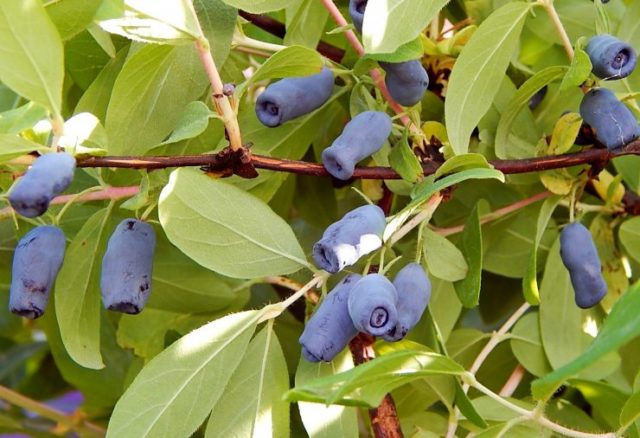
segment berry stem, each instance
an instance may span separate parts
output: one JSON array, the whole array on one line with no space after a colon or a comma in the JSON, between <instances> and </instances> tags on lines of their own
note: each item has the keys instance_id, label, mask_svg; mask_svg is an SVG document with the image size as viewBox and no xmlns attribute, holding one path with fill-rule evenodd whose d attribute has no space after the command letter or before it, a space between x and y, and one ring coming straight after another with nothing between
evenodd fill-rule
<instances>
[{"instance_id":1,"label":"berry stem","mask_svg":"<svg viewBox=\"0 0 640 438\"><path fill-rule=\"evenodd\" d=\"M84 420L78 419L25 396L4 386L0 385L0 399L7 401L9 403L35 413L45 418L47 418L65 427L78 432L83 436L102 437L106 436L106 431L97 425Z\"/></svg>"},{"instance_id":2,"label":"berry stem","mask_svg":"<svg viewBox=\"0 0 640 438\"><path fill-rule=\"evenodd\" d=\"M555 8L552 0L538 0L538 3L544 8L548 15L561 40L562 44L569 59L569 61L572 61L574 57L574 51L569 37L565 29Z\"/></svg>"}]
</instances>

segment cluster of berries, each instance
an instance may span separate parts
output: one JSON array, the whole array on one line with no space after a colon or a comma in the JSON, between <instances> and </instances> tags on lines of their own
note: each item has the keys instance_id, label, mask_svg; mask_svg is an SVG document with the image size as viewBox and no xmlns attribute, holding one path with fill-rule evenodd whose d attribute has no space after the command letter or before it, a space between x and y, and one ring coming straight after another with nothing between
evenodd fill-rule
<instances>
[{"instance_id":1,"label":"cluster of berries","mask_svg":"<svg viewBox=\"0 0 640 438\"><path fill-rule=\"evenodd\" d=\"M256 101L255 111L260 122L269 127L276 127L288 121L309 113L322 106L331 96L334 84L333 72L325 66L320 73L311 76L286 78L269 85ZM391 132L392 124L391 119L386 113L379 111L366 111L357 115L344 127L343 131L322 154L322 162L328 173L339 180L349 180L352 176L357 163L381 149ZM397 63L379 62L380 67L386 72L385 83L390 95L400 104L406 106L413 106L422 99L429 84L428 74L418 59ZM351 0L349 10L355 28L361 32L367 0Z\"/></svg>"},{"instance_id":2,"label":"cluster of berries","mask_svg":"<svg viewBox=\"0 0 640 438\"><path fill-rule=\"evenodd\" d=\"M580 106L580 114L585 122L592 128L598 141L611 150L617 149L634 140L640 136L640 128L636 119L628 107L618 100L613 92L605 88L593 88L584 96ZM599 35L590 39L585 49L592 63L592 72L599 78L605 80L617 80L627 77L634 71L637 61L637 55L634 49L628 44L610 35Z\"/></svg>"},{"instance_id":3,"label":"cluster of berries","mask_svg":"<svg viewBox=\"0 0 640 438\"><path fill-rule=\"evenodd\" d=\"M103 259L100 284L103 302L106 308L126 313L137 314L143 309L151 290L152 263L156 237L153 228L149 224L133 218L122 220L110 237ZM43 314L49 299L49 292L63 263L66 246L66 239L62 230L56 226L44 225L30 230L19 242L14 252L9 307L11 312L32 319L38 318ZM73 178L76 163L73 156L63 151L40 156L21 179L16 182L9 194L9 201L16 212L26 217L34 217L44 214L53 198L68 187Z\"/></svg>"},{"instance_id":4,"label":"cluster of berries","mask_svg":"<svg viewBox=\"0 0 640 438\"><path fill-rule=\"evenodd\" d=\"M397 273L393 283L382 274L371 274L364 276L357 274L350 274L343 278L325 297L306 324L303 332L299 339L304 357L310 362L331 361L360 332L383 337L386 341L395 342L404 338L410 329L414 327L420 319L428 304L431 294L430 282L422 267L416 263L410 263Z\"/></svg>"},{"instance_id":5,"label":"cluster of berries","mask_svg":"<svg viewBox=\"0 0 640 438\"><path fill-rule=\"evenodd\" d=\"M331 361L360 331L392 342L402 340L407 333L420 319L429 301L431 293L430 282L422 267L416 263L410 263L398 272L392 284L384 275L374 273L365 276L349 274L328 294L307 323L299 341L303 348L303 356L310 361ZM313 247L313 258L320 267L333 274L357 262L359 258L381 247L383 234L386 223L383 211L378 206L368 205L354 209L326 229L322 237Z\"/></svg>"}]
</instances>

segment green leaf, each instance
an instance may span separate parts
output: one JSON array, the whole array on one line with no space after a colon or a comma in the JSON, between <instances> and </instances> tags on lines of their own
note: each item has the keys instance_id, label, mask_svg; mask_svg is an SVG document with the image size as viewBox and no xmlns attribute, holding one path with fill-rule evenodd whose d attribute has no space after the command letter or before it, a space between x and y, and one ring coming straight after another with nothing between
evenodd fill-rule
<instances>
[{"instance_id":1,"label":"green leaf","mask_svg":"<svg viewBox=\"0 0 640 438\"><path fill-rule=\"evenodd\" d=\"M251 13L260 14L267 12L279 10L287 7L296 0L222 0L227 4Z\"/></svg>"},{"instance_id":2,"label":"green leaf","mask_svg":"<svg viewBox=\"0 0 640 438\"><path fill-rule=\"evenodd\" d=\"M299 401L298 407L303 424L310 437L317 438L332 438L336 437L353 438L358 438L358 416L356 408L337 405L326 405L315 403L310 403ZM353 363L350 351L346 349L331 362L327 363L322 362L312 363L303 358L299 360L295 378L295 386L300 387L315 379L333 375L353 368Z\"/></svg>"},{"instance_id":3,"label":"green leaf","mask_svg":"<svg viewBox=\"0 0 640 438\"><path fill-rule=\"evenodd\" d=\"M180 119L178 121L174 130L168 138L157 146L161 146L178 142L187 139L196 137L205 131L209 123L209 118L216 117L216 113L210 110L204 102L199 101L195 101L188 104L184 109Z\"/></svg>"},{"instance_id":4,"label":"green leaf","mask_svg":"<svg viewBox=\"0 0 640 438\"><path fill-rule=\"evenodd\" d=\"M333 375L319 378L290 390L287 394L287 399L291 401L307 401L319 403L364 406L374 407L379 405L385 394L402 385L425 376L436 375L462 375L466 370L452 360L445 356L430 352L406 349L397 351L381 356L348 371Z\"/></svg>"},{"instance_id":5,"label":"green leaf","mask_svg":"<svg viewBox=\"0 0 640 438\"><path fill-rule=\"evenodd\" d=\"M452 282L458 281L464 279L468 272L468 266L464 256L458 248L445 237L428 228L425 228L423 252L430 273L438 278Z\"/></svg>"},{"instance_id":6,"label":"green leaf","mask_svg":"<svg viewBox=\"0 0 640 438\"><path fill-rule=\"evenodd\" d=\"M384 2L376 1L367 5L363 26L362 39L366 53L393 53L402 45L416 38L433 18L439 13L449 0L389 0Z\"/></svg>"},{"instance_id":7,"label":"green leaf","mask_svg":"<svg viewBox=\"0 0 640 438\"><path fill-rule=\"evenodd\" d=\"M559 238L557 238L548 254L540 291L540 323L542 342L549 362L555 370L577 357L583 350L581 339L583 334L582 329L582 311L575 303L574 293L570 280L569 274L560 257L559 248Z\"/></svg>"},{"instance_id":8,"label":"green leaf","mask_svg":"<svg viewBox=\"0 0 640 438\"><path fill-rule=\"evenodd\" d=\"M446 188L470 179L495 179L504 182L505 178L503 173L497 170L493 169L473 168L475 169L464 170L441 178L434 182L427 179L415 186L412 195L413 201L408 205L415 205L424 202L434 194Z\"/></svg>"},{"instance_id":9,"label":"green leaf","mask_svg":"<svg viewBox=\"0 0 640 438\"><path fill-rule=\"evenodd\" d=\"M309 266L302 249L288 224L257 198L227 183L212 179L197 171L183 168L172 172L169 183L164 189L160 197L159 212L160 221L170 241L190 257L203 266L230 277L251 279L263 276L288 274Z\"/></svg>"},{"instance_id":10,"label":"green leaf","mask_svg":"<svg viewBox=\"0 0 640 438\"><path fill-rule=\"evenodd\" d=\"M532 391L535 399L544 399L550 396L563 381L575 375L608 353L616 350L640 334L640 315L637 311L640 305L640 285L636 284L623 294L613 307L609 315L605 320L597 336L584 353L555 371L532 383Z\"/></svg>"},{"instance_id":11,"label":"green leaf","mask_svg":"<svg viewBox=\"0 0 640 438\"><path fill-rule=\"evenodd\" d=\"M148 363L140 372L116 405L109 423L107 437L130 437L189 436L199 427L209 413L212 407L223 394L232 375L240 363L261 315L261 311L245 311L216 320L182 337Z\"/></svg>"},{"instance_id":12,"label":"green leaf","mask_svg":"<svg viewBox=\"0 0 640 438\"><path fill-rule=\"evenodd\" d=\"M492 168L484 155L477 153L468 153L466 154L456 155L446 160L436 171L435 176L438 178L444 175L459 172L465 170L480 168Z\"/></svg>"},{"instance_id":13,"label":"green leaf","mask_svg":"<svg viewBox=\"0 0 640 438\"><path fill-rule=\"evenodd\" d=\"M478 204L476 204L465 224L461 239L462 247L462 251L467 262L468 270L466 277L462 280L455 282L454 285L457 295L464 307L471 308L477 306L479 302L483 254L482 233L478 208Z\"/></svg>"},{"instance_id":14,"label":"green leaf","mask_svg":"<svg viewBox=\"0 0 640 438\"><path fill-rule=\"evenodd\" d=\"M100 333L100 348L105 367L99 370L86 368L80 365L69 356L61 339L56 311L56 292L52 296L53 302L49 302L49 309L39 322L39 326L45 331L47 340L56 366L66 382L82 391L86 399L86 404L98 408L105 408L110 411L121 395L124 390L127 371L131 363L131 353L122 349L117 345L114 328L104 309L99 317Z\"/></svg>"},{"instance_id":15,"label":"green leaf","mask_svg":"<svg viewBox=\"0 0 640 438\"><path fill-rule=\"evenodd\" d=\"M84 30L91 24L95 14L103 0L59 0L52 2L47 2L46 7L46 11L57 28L59 33L63 40L67 40L71 38Z\"/></svg>"},{"instance_id":16,"label":"green leaf","mask_svg":"<svg viewBox=\"0 0 640 438\"><path fill-rule=\"evenodd\" d=\"M99 25L106 31L126 37L136 41L151 43L176 44L188 44L202 37L194 11L186 0L166 0L162 2L150 2L143 0L107 0L102 5L97 13L95 18Z\"/></svg>"},{"instance_id":17,"label":"green leaf","mask_svg":"<svg viewBox=\"0 0 640 438\"><path fill-rule=\"evenodd\" d=\"M286 33L284 37L284 45L289 46L300 45L314 50L323 34L327 20L329 16L328 12L322 3L315 0L303 0L299 2L290 2L290 6L286 9Z\"/></svg>"},{"instance_id":18,"label":"green leaf","mask_svg":"<svg viewBox=\"0 0 640 438\"><path fill-rule=\"evenodd\" d=\"M416 155L412 150L406 137L403 136L402 140L397 143L391 150L389 157L390 166L406 181L412 183L417 182L423 175L423 169Z\"/></svg>"},{"instance_id":19,"label":"green leaf","mask_svg":"<svg viewBox=\"0 0 640 438\"><path fill-rule=\"evenodd\" d=\"M62 102L62 91L64 74L63 45L57 30L39 0L3 0L0 4L0 71L0 81L17 93L47 108L55 114L60 114Z\"/></svg>"},{"instance_id":20,"label":"green leaf","mask_svg":"<svg viewBox=\"0 0 640 438\"><path fill-rule=\"evenodd\" d=\"M575 54L570 67L563 79L560 86L560 91L573 87L579 86L588 79L592 69L592 64L590 59L586 52L581 49L575 50Z\"/></svg>"},{"instance_id":21,"label":"green leaf","mask_svg":"<svg viewBox=\"0 0 640 438\"><path fill-rule=\"evenodd\" d=\"M526 370L535 376L539 377L553 371L546 357L541 340L538 311L527 313L521 318L520 318L512 330L513 337L510 342L514 355Z\"/></svg>"},{"instance_id":22,"label":"green leaf","mask_svg":"<svg viewBox=\"0 0 640 438\"><path fill-rule=\"evenodd\" d=\"M321 56L315 50L300 46L291 46L277 52L267 59L255 72L248 80L236 88L236 95L241 96L250 84L255 83L262 80L274 78L297 77L306 76L319 73L322 69L323 63Z\"/></svg>"},{"instance_id":23,"label":"green leaf","mask_svg":"<svg viewBox=\"0 0 640 438\"><path fill-rule=\"evenodd\" d=\"M625 403L621 410L619 419L620 425L624 428L628 427L640 418L640 392L634 392L628 399Z\"/></svg>"},{"instance_id":24,"label":"green leaf","mask_svg":"<svg viewBox=\"0 0 640 438\"><path fill-rule=\"evenodd\" d=\"M384 53L366 54L361 59L370 59L378 61L383 61L393 63L398 63L422 58L424 54L422 39L419 35L418 37L402 45L392 53Z\"/></svg>"},{"instance_id":25,"label":"green leaf","mask_svg":"<svg viewBox=\"0 0 640 438\"><path fill-rule=\"evenodd\" d=\"M144 154L148 149L164 140L177 124L185 107L191 102L198 99L206 88L206 78L192 46L184 47L149 45L143 47L128 58L116 80L113 89L106 117L106 127L110 144L109 153L116 155L133 155Z\"/></svg>"},{"instance_id":26,"label":"green leaf","mask_svg":"<svg viewBox=\"0 0 640 438\"><path fill-rule=\"evenodd\" d=\"M0 113L0 133L16 134L33 127L38 121L46 117L46 109L39 105L30 102L17 108Z\"/></svg>"},{"instance_id":27,"label":"green leaf","mask_svg":"<svg viewBox=\"0 0 640 438\"><path fill-rule=\"evenodd\" d=\"M233 35L236 25L238 10L225 4L222 0L193 0L193 4L199 21L205 36L209 43L211 53L217 66L221 68L225 62L231 50Z\"/></svg>"},{"instance_id":28,"label":"green leaf","mask_svg":"<svg viewBox=\"0 0 640 438\"><path fill-rule=\"evenodd\" d=\"M511 158L524 158L523 154L516 151L510 146L509 137L512 127L520 112L528 103L533 96L543 87L561 78L567 73L567 66L551 66L540 71L526 81L517 91L502 114L497 128L495 140L495 151L497 156L502 159Z\"/></svg>"},{"instance_id":29,"label":"green leaf","mask_svg":"<svg viewBox=\"0 0 640 438\"><path fill-rule=\"evenodd\" d=\"M625 221L620 227L618 236L619 236L620 241L629 255L638 262L640 262L640 217L635 217Z\"/></svg>"},{"instance_id":30,"label":"green leaf","mask_svg":"<svg viewBox=\"0 0 640 438\"><path fill-rule=\"evenodd\" d=\"M16 157L35 151L46 151L48 148L42 144L36 143L14 134L0 134L0 163L8 161Z\"/></svg>"},{"instance_id":31,"label":"green leaf","mask_svg":"<svg viewBox=\"0 0 640 438\"><path fill-rule=\"evenodd\" d=\"M146 307L186 313L218 312L232 304L237 298L228 280L197 264L169 242L162 232L158 237L154 259L154 265L152 283L152 292Z\"/></svg>"},{"instance_id":32,"label":"green leaf","mask_svg":"<svg viewBox=\"0 0 640 438\"><path fill-rule=\"evenodd\" d=\"M596 19L596 30L598 34L611 34L610 26L609 17L605 8L601 0L594 0L594 4L597 12Z\"/></svg>"},{"instance_id":33,"label":"green leaf","mask_svg":"<svg viewBox=\"0 0 640 438\"><path fill-rule=\"evenodd\" d=\"M573 145L582 125L582 117L577 113L569 112L558 119L554 128L550 144L548 150L548 154L562 154L568 152Z\"/></svg>"},{"instance_id":34,"label":"green leaf","mask_svg":"<svg viewBox=\"0 0 640 438\"><path fill-rule=\"evenodd\" d=\"M456 405L460 410L461 413L470 421L477 426L482 428L486 428L488 426L484 419L478 412L472 403L468 396L464 391L460 383L461 382L456 381L456 397L455 399Z\"/></svg>"},{"instance_id":35,"label":"green leaf","mask_svg":"<svg viewBox=\"0 0 640 438\"><path fill-rule=\"evenodd\" d=\"M100 349L100 310L102 305L99 290L99 279L102 257L111 228L109 226L113 203L110 206L97 212L89 218L67 248L63 265L57 277L55 290L56 298L55 304L61 338L68 353L74 361L86 368L99 369L104 367Z\"/></svg>"},{"instance_id":36,"label":"green leaf","mask_svg":"<svg viewBox=\"0 0 640 438\"><path fill-rule=\"evenodd\" d=\"M445 104L445 119L450 142L455 154L463 154L467 152L471 133L490 106L498 90L497 86L502 78L517 45L525 19L533 6L531 3L513 2L507 4L494 12L479 27L465 46L455 64L450 77Z\"/></svg>"},{"instance_id":37,"label":"green leaf","mask_svg":"<svg viewBox=\"0 0 640 438\"><path fill-rule=\"evenodd\" d=\"M224 392L215 404L207 424L205 438L237 436L238 437L280 437L287 438L289 434L289 404L283 400L283 396L289 388L289 381L286 362L277 337L270 324L257 334L250 343L241 362L232 376Z\"/></svg>"},{"instance_id":38,"label":"green leaf","mask_svg":"<svg viewBox=\"0 0 640 438\"><path fill-rule=\"evenodd\" d=\"M558 196L553 196L545 200L539 211L536 227L536 233L533 242L533 247L525 273L522 279L523 291L524 297L530 304L535 305L539 304L540 298L537 279L538 264L537 259L537 252L543 235L551 217L555 209L562 198Z\"/></svg>"}]
</instances>

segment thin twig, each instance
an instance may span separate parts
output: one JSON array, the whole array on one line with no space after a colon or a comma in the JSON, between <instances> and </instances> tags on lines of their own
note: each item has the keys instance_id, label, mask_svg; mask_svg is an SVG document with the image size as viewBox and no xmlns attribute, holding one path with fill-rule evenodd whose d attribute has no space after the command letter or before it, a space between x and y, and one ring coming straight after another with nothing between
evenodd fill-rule
<instances>
[{"instance_id":1,"label":"thin twig","mask_svg":"<svg viewBox=\"0 0 640 438\"><path fill-rule=\"evenodd\" d=\"M49 419L70 429L78 432L85 436L102 437L106 435L106 430L99 426L87 421L67 414L23 395L4 386L0 385L0 398L10 403Z\"/></svg>"},{"instance_id":2,"label":"thin twig","mask_svg":"<svg viewBox=\"0 0 640 438\"><path fill-rule=\"evenodd\" d=\"M519 211L525 207L546 198L552 194L551 192L545 191L503 207L480 217L480 224L485 224L492 221L514 212ZM433 227L432 229L439 234L443 236L447 236L459 233L464 230L465 224L446 228L441 228Z\"/></svg>"},{"instance_id":3,"label":"thin twig","mask_svg":"<svg viewBox=\"0 0 640 438\"><path fill-rule=\"evenodd\" d=\"M510 397L515 391L521 382L526 372L524 368L521 364L517 364L512 373L501 389L498 394L503 397Z\"/></svg>"},{"instance_id":4,"label":"thin twig","mask_svg":"<svg viewBox=\"0 0 640 438\"><path fill-rule=\"evenodd\" d=\"M72 200L75 202L84 202L102 200L115 200L134 196L139 193L139 186L128 186L126 187L108 187L102 190L81 195L76 198L77 194L62 195L54 198L49 205L66 204ZM0 209L0 220L11 217L13 213L13 209L9 206L4 208Z\"/></svg>"}]
</instances>

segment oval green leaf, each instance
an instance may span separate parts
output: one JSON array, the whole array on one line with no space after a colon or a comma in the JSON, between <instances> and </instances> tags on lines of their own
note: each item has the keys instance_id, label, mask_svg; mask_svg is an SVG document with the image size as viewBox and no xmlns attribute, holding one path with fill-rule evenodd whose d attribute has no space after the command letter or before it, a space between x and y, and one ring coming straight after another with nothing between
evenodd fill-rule
<instances>
[{"instance_id":1,"label":"oval green leaf","mask_svg":"<svg viewBox=\"0 0 640 438\"><path fill-rule=\"evenodd\" d=\"M471 133L490 106L498 90L498 86L518 43L520 35L526 16L534 5L530 3L515 2L509 3L492 13L480 26L463 49L452 70L445 105L445 119L450 142L455 154L463 154L467 152Z\"/></svg>"},{"instance_id":2,"label":"oval green leaf","mask_svg":"<svg viewBox=\"0 0 640 438\"><path fill-rule=\"evenodd\" d=\"M160 221L170 241L195 261L207 268L229 277L250 279L264 276L289 274L309 265L302 249L288 224L259 199L230 184L210 178L195 170L183 168L172 172L169 182L160 195L159 214Z\"/></svg>"}]
</instances>

